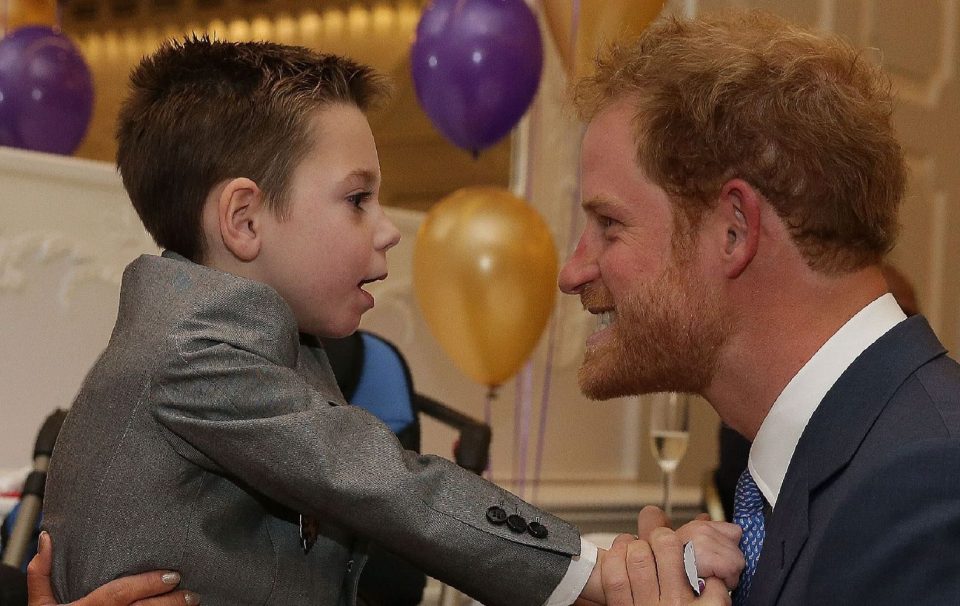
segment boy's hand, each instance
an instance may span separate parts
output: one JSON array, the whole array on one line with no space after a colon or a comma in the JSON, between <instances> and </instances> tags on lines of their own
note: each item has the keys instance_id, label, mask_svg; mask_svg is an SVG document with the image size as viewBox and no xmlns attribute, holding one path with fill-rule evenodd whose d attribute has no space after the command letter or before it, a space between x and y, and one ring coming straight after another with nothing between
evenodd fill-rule
<instances>
[{"instance_id":1,"label":"boy's hand","mask_svg":"<svg viewBox=\"0 0 960 606\"><path fill-rule=\"evenodd\" d=\"M723 582L716 578L707 578L700 598L694 595L684 571L682 559L682 542L677 533L665 527L658 527L649 532L649 541L635 539L629 535L620 535L601 561L601 575L606 604L610 606L658 606L665 603L674 606L694 603L698 605L721 606L729 605L731 601Z\"/></svg>"},{"instance_id":2,"label":"boy's hand","mask_svg":"<svg viewBox=\"0 0 960 606\"><path fill-rule=\"evenodd\" d=\"M699 576L703 578L715 577L720 579L728 590L733 590L738 584L741 572L745 565L745 559L739 547L739 541L742 534L742 528L734 523L710 521L708 514L703 514L675 531L682 545L692 541Z\"/></svg>"},{"instance_id":3,"label":"boy's hand","mask_svg":"<svg viewBox=\"0 0 960 606\"><path fill-rule=\"evenodd\" d=\"M745 565L745 560L738 544L743 531L737 524L711 521L708 514L700 514L693 520L677 530L676 534L682 544L693 542L698 574L702 578L716 577L722 580L728 589L732 590L737 586L741 572ZM652 532L657 528L671 528L671 522L659 508L647 505L638 515L638 537L649 542Z\"/></svg>"},{"instance_id":4,"label":"boy's hand","mask_svg":"<svg viewBox=\"0 0 960 606\"><path fill-rule=\"evenodd\" d=\"M71 606L193 606L201 604L198 594L184 590L173 591L180 581L179 573L167 571L153 571L114 580L99 588L84 598L73 602ZM50 578L52 563L52 542L48 533L42 532L39 539L38 553L31 561L28 567L27 578L29 600L27 606L56 606L58 603L54 595Z\"/></svg>"},{"instance_id":5,"label":"boy's hand","mask_svg":"<svg viewBox=\"0 0 960 606\"><path fill-rule=\"evenodd\" d=\"M605 604L601 575L602 561L606 555L606 550L598 547L596 563L578 599L573 606L594 606Z\"/></svg>"}]
</instances>

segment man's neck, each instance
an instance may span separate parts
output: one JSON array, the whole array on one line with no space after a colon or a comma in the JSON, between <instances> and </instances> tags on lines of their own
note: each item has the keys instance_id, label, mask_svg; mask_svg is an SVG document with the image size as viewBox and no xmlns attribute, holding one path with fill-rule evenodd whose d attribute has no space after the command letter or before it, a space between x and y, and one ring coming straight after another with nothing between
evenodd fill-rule
<instances>
[{"instance_id":1,"label":"man's neck","mask_svg":"<svg viewBox=\"0 0 960 606\"><path fill-rule=\"evenodd\" d=\"M733 332L721 355L717 371L705 394L722 419L741 434L752 440L774 402L787 384L824 344L832 336L854 315L886 291L886 285L878 268L872 267L839 276L825 276L809 271L796 272L794 276L767 276L786 286L781 288L745 288L734 296L738 313Z\"/></svg>"}]
</instances>

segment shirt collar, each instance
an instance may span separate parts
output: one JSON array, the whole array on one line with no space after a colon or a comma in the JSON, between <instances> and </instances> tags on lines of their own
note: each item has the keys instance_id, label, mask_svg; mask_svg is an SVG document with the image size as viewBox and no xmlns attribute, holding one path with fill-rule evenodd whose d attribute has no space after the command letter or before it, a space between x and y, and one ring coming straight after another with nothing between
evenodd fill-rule
<instances>
[{"instance_id":1,"label":"shirt collar","mask_svg":"<svg viewBox=\"0 0 960 606\"><path fill-rule=\"evenodd\" d=\"M906 318L892 294L886 293L859 311L822 345L785 387L763 421L750 450L748 468L758 487L770 505L774 507L799 439L809 421L827 392L858 356L885 333Z\"/></svg>"}]
</instances>

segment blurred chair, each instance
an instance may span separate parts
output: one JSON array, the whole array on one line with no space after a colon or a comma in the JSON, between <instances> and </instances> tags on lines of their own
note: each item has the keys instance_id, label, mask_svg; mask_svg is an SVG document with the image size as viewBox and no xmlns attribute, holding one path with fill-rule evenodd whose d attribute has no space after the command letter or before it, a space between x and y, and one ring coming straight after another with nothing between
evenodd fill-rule
<instances>
[{"instance_id":1,"label":"blurred chair","mask_svg":"<svg viewBox=\"0 0 960 606\"><path fill-rule=\"evenodd\" d=\"M362 407L384 421L397 436L403 447L420 452L420 414L426 415L458 430L459 436L453 449L455 463L468 470L481 475L487 466L491 436L490 427L416 391L407 362L396 346L382 337L368 331L360 330L342 339L326 339L322 342L343 395L350 404ZM361 576L358 592L360 599L369 606L414 606L421 602L426 581L425 575L403 559L376 545L371 545L370 558ZM441 602L456 598L445 586Z\"/></svg>"},{"instance_id":2,"label":"blurred chair","mask_svg":"<svg viewBox=\"0 0 960 606\"><path fill-rule=\"evenodd\" d=\"M16 606L25 605L27 601L25 572L27 563L36 552L41 508L48 465L59 432L66 414L66 410L56 409L45 421L36 439L33 456L33 470L26 479L20 503L8 515L2 524L2 565L0 565L0 606Z\"/></svg>"},{"instance_id":3,"label":"blurred chair","mask_svg":"<svg viewBox=\"0 0 960 606\"><path fill-rule=\"evenodd\" d=\"M423 394L416 392L406 359L396 346L384 338L368 331L360 330L342 339L326 339L322 341L340 388L346 400L352 404L364 408L385 422L397 435L403 445L410 450L420 451L420 428L419 415L423 414L459 431L459 436L453 450L455 463L480 475L488 464L491 430L489 426Z\"/></svg>"}]
</instances>

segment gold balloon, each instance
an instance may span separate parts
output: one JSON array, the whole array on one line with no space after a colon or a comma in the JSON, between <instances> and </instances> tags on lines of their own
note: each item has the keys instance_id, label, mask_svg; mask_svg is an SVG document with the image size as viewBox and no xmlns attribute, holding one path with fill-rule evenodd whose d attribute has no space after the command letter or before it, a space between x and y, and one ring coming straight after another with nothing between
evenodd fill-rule
<instances>
[{"instance_id":1,"label":"gold balloon","mask_svg":"<svg viewBox=\"0 0 960 606\"><path fill-rule=\"evenodd\" d=\"M537 343L551 313L556 293L557 255L549 229L539 214L525 202L503 189L492 187L472 187L456 191L433 206L419 229L415 242L413 275L415 295L431 332L457 366L474 381L491 386L499 385L518 371Z\"/></svg>"},{"instance_id":2,"label":"gold balloon","mask_svg":"<svg viewBox=\"0 0 960 606\"><path fill-rule=\"evenodd\" d=\"M53 26L56 22L57 6L56 0L6 0L6 27L8 32L20 27L31 25Z\"/></svg>"},{"instance_id":3,"label":"gold balloon","mask_svg":"<svg viewBox=\"0 0 960 606\"><path fill-rule=\"evenodd\" d=\"M664 0L581 0L577 20L576 40L571 39L574 18L573 11L573 0L543 0L543 11L552 37L568 74L575 77L589 73L592 69L592 63L598 51L607 43L613 40L636 36L660 14L664 4Z\"/></svg>"}]
</instances>

